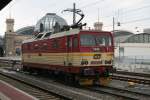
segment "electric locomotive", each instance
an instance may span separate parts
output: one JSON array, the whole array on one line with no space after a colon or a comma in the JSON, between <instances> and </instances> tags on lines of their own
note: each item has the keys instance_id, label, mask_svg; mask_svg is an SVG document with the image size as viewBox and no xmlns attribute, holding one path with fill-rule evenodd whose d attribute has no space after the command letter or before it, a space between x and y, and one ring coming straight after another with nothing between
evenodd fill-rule
<instances>
[{"instance_id":1,"label":"electric locomotive","mask_svg":"<svg viewBox=\"0 0 150 100\"><path fill-rule=\"evenodd\" d=\"M102 84L105 85L109 82L109 78L110 70L111 72L113 66L114 46L113 41L113 37L111 32L104 31L88 30L83 30L82 27L84 24L78 23L81 21L80 19L77 23L71 26L64 26L64 27L61 31L57 32L53 31L40 33L35 37L32 39L24 41L22 45L22 60L23 70L33 72L35 71L40 73L44 71L47 72L54 73L51 75L56 75L61 77L66 81L77 84L84 85ZM81 19L85 16L81 14Z\"/></svg>"}]
</instances>

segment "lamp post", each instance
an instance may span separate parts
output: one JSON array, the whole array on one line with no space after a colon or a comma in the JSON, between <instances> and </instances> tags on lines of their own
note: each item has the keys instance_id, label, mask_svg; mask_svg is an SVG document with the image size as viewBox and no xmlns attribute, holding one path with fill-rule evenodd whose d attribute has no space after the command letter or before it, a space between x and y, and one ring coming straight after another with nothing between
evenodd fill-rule
<instances>
[{"instance_id":1,"label":"lamp post","mask_svg":"<svg viewBox=\"0 0 150 100\"><path fill-rule=\"evenodd\" d=\"M115 23L116 25L115 21L115 17L113 15L113 35L114 37L115 29ZM119 38L119 43L116 44L116 46L119 46L119 61L120 59L120 40ZM120 26L121 25L120 22L117 22L117 26ZM114 42L115 42L115 41L114 40Z\"/></svg>"},{"instance_id":2,"label":"lamp post","mask_svg":"<svg viewBox=\"0 0 150 100\"><path fill-rule=\"evenodd\" d=\"M114 36L115 26L115 20L113 16L113 34Z\"/></svg>"},{"instance_id":3,"label":"lamp post","mask_svg":"<svg viewBox=\"0 0 150 100\"><path fill-rule=\"evenodd\" d=\"M134 73L136 69L136 61L137 59L135 55L135 62Z\"/></svg>"},{"instance_id":4,"label":"lamp post","mask_svg":"<svg viewBox=\"0 0 150 100\"><path fill-rule=\"evenodd\" d=\"M115 18L113 16L113 35L115 30L115 26L116 22L115 24ZM117 25L117 26L121 26L121 24L118 20Z\"/></svg>"}]
</instances>

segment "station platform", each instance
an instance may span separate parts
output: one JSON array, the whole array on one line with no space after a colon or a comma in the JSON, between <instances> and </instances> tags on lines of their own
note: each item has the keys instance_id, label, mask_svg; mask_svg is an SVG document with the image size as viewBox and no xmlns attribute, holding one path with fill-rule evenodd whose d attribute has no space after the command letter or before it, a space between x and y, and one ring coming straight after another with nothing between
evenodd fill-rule
<instances>
[{"instance_id":1,"label":"station platform","mask_svg":"<svg viewBox=\"0 0 150 100\"><path fill-rule=\"evenodd\" d=\"M38 100L38 99L20 90L5 82L0 80L0 100Z\"/></svg>"}]
</instances>

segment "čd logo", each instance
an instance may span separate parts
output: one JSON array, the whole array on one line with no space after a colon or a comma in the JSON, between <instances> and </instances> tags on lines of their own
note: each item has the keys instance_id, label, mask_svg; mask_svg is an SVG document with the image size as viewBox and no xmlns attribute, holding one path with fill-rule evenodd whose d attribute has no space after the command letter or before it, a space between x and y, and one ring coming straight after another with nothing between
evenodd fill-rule
<instances>
[{"instance_id":1,"label":"\u010dd logo","mask_svg":"<svg viewBox=\"0 0 150 100\"><path fill-rule=\"evenodd\" d=\"M101 54L94 54L93 59L100 59L101 58Z\"/></svg>"}]
</instances>

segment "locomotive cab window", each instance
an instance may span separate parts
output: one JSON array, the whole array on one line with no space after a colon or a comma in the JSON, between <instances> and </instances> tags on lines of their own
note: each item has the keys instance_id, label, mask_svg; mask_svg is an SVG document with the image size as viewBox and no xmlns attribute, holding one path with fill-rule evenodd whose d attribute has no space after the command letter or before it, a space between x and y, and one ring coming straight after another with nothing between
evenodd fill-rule
<instances>
[{"instance_id":1,"label":"locomotive cab window","mask_svg":"<svg viewBox=\"0 0 150 100\"><path fill-rule=\"evenodd\" d=\"M80 38L81 40L80 39L81 45L82 46L111 46L112 45L111 41L112 41L110 36L108 35L96 35L86 34L82 34Z\"/></svg>"},{"instance_id":2,"label":"locomotive cab window","mask_svg":"<svg viewBox=\"0 0 150 100\"><path fill-rule=\"evenodd\" d=\"M80 42L81 40L81 46L96 46L96 43L94 35L92 35L82 34L80 38L81 38Z\"/></svg>"},{"instance_id":3,"label":"locomotive cab window","mask_svg":"<svg viewBox=\"0 0 150 100\"><path fill-rule=\"evenodd\" d=\"M96 41L97 45L102 46L110 46L111 44L111 40L110 36L103 36L100 35L96 36Z\"/></svg>"}]
</instances>

